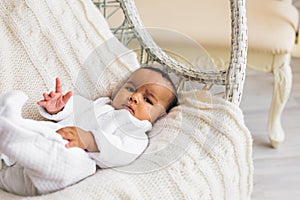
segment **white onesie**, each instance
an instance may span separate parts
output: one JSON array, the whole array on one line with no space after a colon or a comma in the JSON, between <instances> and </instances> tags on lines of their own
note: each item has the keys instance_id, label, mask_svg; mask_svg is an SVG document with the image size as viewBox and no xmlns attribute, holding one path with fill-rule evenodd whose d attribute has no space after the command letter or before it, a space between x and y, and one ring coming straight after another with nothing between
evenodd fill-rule
<instances>
[{"instance_id":1,"label":"white onesie","mask_svg":"<svg viewBox=\"0 0 300 200\"><path fill-rule=\"evenodd\" d=\"M4 158L8 157L10 162L6 165L11 165L16 160L15 164L0 170L0 187L10 192L16 193L20 195L30 195L43 194L55 191L77 182L95 173L96 169L96 164L101 168L122 166L133 162L146 148L148 144L148 138L146 134L152 127L151 123L146 120L139 120L134 117L126 110L116 110L110 105L111 101L108 97L100 98L94 101L90 101L80 96L75 96L71 98L62 111L55 115L50 115L41 106L39 109L43 117L59 122L38 121L21 118L21 110L28 97L22 92L16 90L0 96L0 154ZM65 126L76 126L84 130L92 132L100 152L88 153L78 147L66 149L65 145L68 141L62 139L60 135L55 131Z\"/></svg>"}]
</instances>

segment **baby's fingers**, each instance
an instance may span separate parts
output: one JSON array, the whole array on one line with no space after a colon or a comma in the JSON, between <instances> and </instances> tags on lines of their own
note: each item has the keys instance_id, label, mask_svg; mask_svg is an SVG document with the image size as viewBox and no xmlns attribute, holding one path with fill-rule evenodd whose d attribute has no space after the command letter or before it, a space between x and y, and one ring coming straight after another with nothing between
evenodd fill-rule
<instances>
[{"instance_id":1,"label":"baby's fingers","mask_svg":"<svg viewBox=\"0 0 300 200\"><path fill-rule=\"evenodd\" d=\"M72 94L72 92L70 91L66 93L63 97L63 102L65 102L65 103L71 98Z\"/></svg>"},{"instance_id":2,"label":"baby's fingers","mask_svg":"<svg viewBox=\"0 0 300 200\"><path fill-rule=\"evenodd\" d=\"M62 128L56 131L56 132L61 135L63 139L70 140L74 139L74 134L71 132L66 129L68 128Z\"/></svg>"},{"instance_id":3,"label":"baby's fingers","mask_svg":"<svg viewBox=\"0 0 300 200\"><path fill-rule=\"evenodd\" d=\"M46 93L43 93L44 100L48 100L52 98Z\"/></svg>"},{"instance_id":4,"label":"baby's fingers","mask_svg":"<svg viewBox=\"0 0 300 200\"><path fill-rule=\"evenodd\" d=\"M40 106L46 107L47 105L47 101L43 100L41 100L36 103Z\"/></svg>"},{"instance_id":5,"label":"baby's fingers","mask_svg":"<svg viewBox=\"0 0 300 200\"><path fill-rule=\"evenodd\" d=\"M55 97L55 92L51 91L49 95L51 98Z\"/></svg>"},{"instance_id":6,"label":"baby's fingers","mask_svg":"<svg viewBox=\"0 0 300 200\"><path fill-rule=\"evenodd\" d=\"M71 141L64 146L67 148L76 147L77 146L76 143L78 142L74 141Z\"/></svg>"},{"instance_id":7,"label":"baby's fingers","mask_svg":"<svg viewBox=\"0 0 300 200\"><path fill-rule=\"evenodd\" d=\"M73 140L71 141L65 145L66 148L77 147L84 149L85 149L85 148L82 143L76 140Z\"/></svg>"},{"instance_id":8,"label":"baby's fingers","mask_svg":"<svg viewBox=\"0 0 300 200\"><path fill-rule=\"evenodd\" d=\"M61 93L62 91L60 81L60 80L57 76L56 81L56 91L57 93Z\"/></svg>"}]
</instances>

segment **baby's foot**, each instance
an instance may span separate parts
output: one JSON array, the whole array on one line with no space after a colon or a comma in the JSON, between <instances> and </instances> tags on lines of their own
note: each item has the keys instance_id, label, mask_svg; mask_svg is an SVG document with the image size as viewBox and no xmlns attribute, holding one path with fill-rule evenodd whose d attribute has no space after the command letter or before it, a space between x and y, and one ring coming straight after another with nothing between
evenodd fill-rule
<instances>
[{"instance_id":1,"label":"baby's foot","mask_svg":"<svg viewBox=\"0 0 300 200\"><path fill-rule=\"evenodd\" d=\"M0 152L5 155L11 157L10 153L14 150L12 149L18 148L20 148L16 146L22 146L20 142L21 140L26 141L26 140L24 136L27 136L22 132L25 132L18 129L21 129L17 126L10 120L6 117L4 117L0 116Z\"/></svg>"},{"instance_id":2,"label":"baby's foot","mask_svg":"<svg viewBox=\"0 0 300 200\"><path fill-rule=\"evenodd\" d=\"M14 90L10 91L1 95L0 98L0 116L11 118L20 118L21 116L22 108L26 101L27 101L28 97L24 92L20 91L19 91Z\"/></svg>"}]
</instances>

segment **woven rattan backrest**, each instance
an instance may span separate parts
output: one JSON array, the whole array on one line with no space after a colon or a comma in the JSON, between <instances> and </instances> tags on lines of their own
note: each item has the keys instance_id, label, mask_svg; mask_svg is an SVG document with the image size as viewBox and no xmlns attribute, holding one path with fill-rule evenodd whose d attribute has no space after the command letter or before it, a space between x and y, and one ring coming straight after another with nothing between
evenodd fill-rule
<instances>
[{"instance_id":1,"label":"woven rattan backrest","mask_svg":"<svg viewBox=\"0 0 300 200\"><path fill-rule=\"evenodd\" d=\"M103 14L106 19L108 20L116 15L120 15L119 11L122 11L122 16L117 16L122 18L119 24L111 27L112 32L118 37L123 44L128 45L134 40L137 40L140 46L140 60L141 64L153 62L157 62L164 66L169 70L189 81L196 81L207 85L211 84L224 85L226 92L225 98L229 101L239 105L242 95L247 59L247 30L246 17L245 0L230 0L231 18L231 53L230 62L227 70L213 71L200 71L190 67L174 59L168 55L155 43L150 35L143 25L133 0L93 0L93 1Z\"/></svg>"}]
</instances>

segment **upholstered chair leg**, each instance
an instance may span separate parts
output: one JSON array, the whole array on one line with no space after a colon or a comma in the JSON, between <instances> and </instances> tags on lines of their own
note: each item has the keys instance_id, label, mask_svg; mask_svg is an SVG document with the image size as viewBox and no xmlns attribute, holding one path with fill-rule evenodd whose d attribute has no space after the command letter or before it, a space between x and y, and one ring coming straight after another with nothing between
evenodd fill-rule
<instances>
[{"instance_id":1,"label":"upholstered chair leg","mask_svg":"<svg viewBox=\"0 0 300 200\"><path fill-rule=\"evenodd\" d=\"M268 126L269 138L271 142L272 147L276 148L283 142L285 138L285 134L281 124L281 115L285 105L289 97L291 89L292 81L292 76L290 64L290 54L284 56L283 60L279 59L279 60L274 59L274 66L273 70L274 80L274 86L273 97L269 115L269 122ZM276 65L278 61L283 64Z\"/></svg>"}]
</instances>

